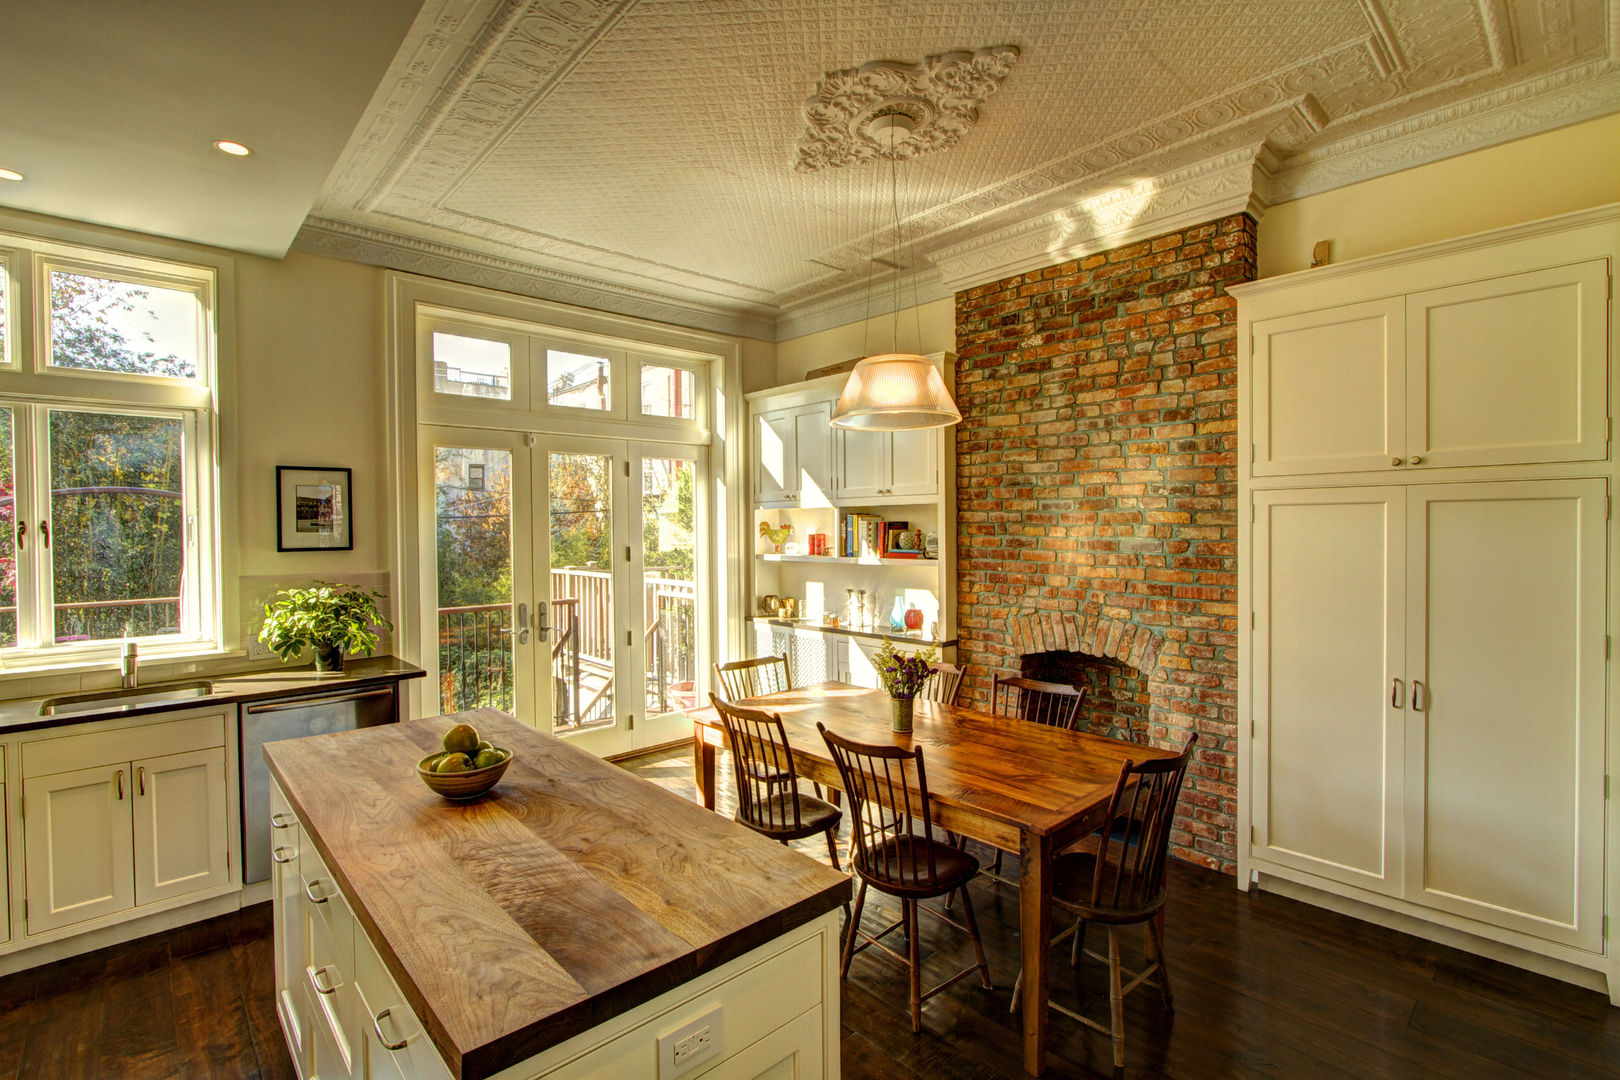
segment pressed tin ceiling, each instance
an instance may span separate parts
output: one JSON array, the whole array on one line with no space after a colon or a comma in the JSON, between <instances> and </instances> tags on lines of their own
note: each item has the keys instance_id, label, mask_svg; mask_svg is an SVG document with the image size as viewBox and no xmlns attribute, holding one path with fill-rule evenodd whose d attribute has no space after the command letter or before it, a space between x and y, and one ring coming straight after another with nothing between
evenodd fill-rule
<instances>
[{"instance_id":1,"label":"pressed tin ceiling","mask_svg":"<svg viewBox=\"0 0 1620 1080\"><path fill-rule=\"evenodd\" d=\"M1267 205L1620 109L1614 0L891 0L885 3L707 0L428 0L303 228L297 247L655 319L763 338L789 337L884 310L890 284L870 289L871 253L900 253L903 304L1214 216ZM809 99L826 73L1006 46L1017 56L954 145L904 161L896 171L904 242L893 237L888 165L881 159L816 170L795 169Z\"/></svg>"}]
</instances>

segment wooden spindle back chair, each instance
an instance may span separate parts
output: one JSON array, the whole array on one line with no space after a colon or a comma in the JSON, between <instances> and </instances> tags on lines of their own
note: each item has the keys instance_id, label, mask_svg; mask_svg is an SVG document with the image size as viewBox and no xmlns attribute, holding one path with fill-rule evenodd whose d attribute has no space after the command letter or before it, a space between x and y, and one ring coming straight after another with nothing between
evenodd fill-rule
<instances>
[{"instance_id":1,"label":"wooden spindle back chair","mask_svg":"<svg viewBox=\"0 0 1620 1080\"><path fill-rule=\"evenodd\" d=\"M714 671L726 700L732 702L792 689L788 663L786 657L769 655L715 665Z\"/></svg>"},{"instance_id":2,"label":"wooden spindle back chair","mask_svg":"<svg viewBox=\"0 0 1620 1080\"><path fill-rule=\"evenodd\" d=\"M756 831L784 843L824 831L833 868L839 868L836 834L842 815L839 809L820 799L797 791L797 770L780 716L759 710L733 706L711 693L710 697L725 730L730 751L737 797L736 821Z\"/></svg>"},{"instance_id":3,"label":"wooden spindle back chair","mask_svg":"<svg viewBox=\"0 0 1620 1080\"><path fill-rule=\"evenodd\" d=\"M963 669L953 664L941 662L931 665L932 674L923 684L916 696L923 699L948 704L955 704L963 676Z\"/></svg>"},{"instance_id":4,"label":"wooden spindle back chair","mask_svg":"<svg viewBox=\"0 0 1620 1080\"><path fill-rule=\"evenodd\" d=\"M977 971L986 990L992 986L967 887L980 868L973 857L931 836L931 816L922 746L909 750L890 745L860 744L833 734L817 724L842 779L854 832L853 867L860 881L843 953L841 975L846 977L854 954L872 946L909 967L913 1031L921 1031L921 1004L930 997ZM977 961L926 992L922 990L918 916L921 910L969 935ZM902 919L871 936L862 930L860 921L868 886L902 900ZM918 903L921 899L960 894L965 925ZM904 927L909 953L903 957L881 943L886 934ZM915 824L921 824L921 834L912 831Z\"/></svg>"},{"instance_id":5,"label":"wooden spindle back chair","mask_svg":"<svg viewBox=\"0 0 1620 1080\"><path fill-rule=\"evenodd\" d=\"M997 675L993 679L992 710L996 715L1013 716L1032 722L1069 730L1077 730L1084 691L1071 685L1043 681L1021 677L1004 677Z\"/></svg>"}]
</instances>

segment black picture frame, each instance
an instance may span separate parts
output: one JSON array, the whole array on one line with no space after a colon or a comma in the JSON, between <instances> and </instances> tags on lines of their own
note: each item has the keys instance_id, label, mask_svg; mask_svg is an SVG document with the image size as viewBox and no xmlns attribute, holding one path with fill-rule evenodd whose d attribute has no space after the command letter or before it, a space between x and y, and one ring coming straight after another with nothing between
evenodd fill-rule
<instances>
[{"instance_id":1,"label":"black picture frame","mask_svg":"<svg viewBox=\"0 0 1620 1080\"><path fill-rule=\"evenodd\" d=\"M277 551L345 551L353 549L352 520L352 470L341 467L276 466Z\"/></svg>"}]
</instances>

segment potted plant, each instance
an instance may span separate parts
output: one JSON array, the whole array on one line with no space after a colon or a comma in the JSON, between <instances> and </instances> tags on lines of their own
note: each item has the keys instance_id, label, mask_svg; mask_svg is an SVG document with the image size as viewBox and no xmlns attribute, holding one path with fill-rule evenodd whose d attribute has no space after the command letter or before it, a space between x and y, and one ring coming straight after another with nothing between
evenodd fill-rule
<instances>
[{"instance_id":1,"label":"potted plant","mask_svg":"<svg viewBox=\"0 0 1620 1080\"><path fill-rule=\"evenodd\" d=\"M911 732L915 695L932 674L931 665L937 655L932 648L919 652L902 652L896 649L892 641L887 638L873 655L873 663L881 682L891 699L891 725L893 732Z\"/></svg>"},{"instance_id":2,"label":"potted plant","mask_svg":"<svg viewBox=\"0 0 1620 1080\"><path fill-rule=\"evenodd\" d=\"M378 610L375 600L383 598L381 593L350 585L318 581L308 588L292 588L279 591L274 599L265 605L265 618L259 636L284 662L300 654L306 644L313 649L316 671L341 671L345 653L372 654L380 639L375 627L392 630L393 626Z\"/></svg>"}]
</instances>

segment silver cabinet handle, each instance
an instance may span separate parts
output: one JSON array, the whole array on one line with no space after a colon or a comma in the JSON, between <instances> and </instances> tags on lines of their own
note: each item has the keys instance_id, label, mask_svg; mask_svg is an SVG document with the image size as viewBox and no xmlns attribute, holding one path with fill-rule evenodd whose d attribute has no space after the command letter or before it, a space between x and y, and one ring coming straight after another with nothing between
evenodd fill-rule
<instances>
[{"instance_id":1,"label":"silver cabinet handle","mask_svg":"<svg viewBox=\"0 0 1620 1080\"><path fill-rule=\"evenodd\" d=\"M276 812L271 815L270 820L272 827L279 830L290 828L295 824L295 820L289 820L287 815L280 812Z\"/></svg>"},{"instance_id":2,"label":"silver cabinet handle","mask_svg":"<svg viewBox=\"0 0 1620 1080\"><path fill-rule=\"evenodd\" d=\"M296 854L292 849L285 846L275 846L272 851L272 860L277 863L285 865L291 863Z\"/></svg>"},{"instance_id":3,"label":"silver cabinet handle","mask_svg":"<svg viewBox=\"0 0 1620 1080\"><path fill-rule=\"evenodd\" d=\"M333 995L342 984L340 980L327 987L321 983L321 976L331 970L330 966L322 966L321 968L312 970L310 976L311 982L315 990L324 996Z\"/></svg>"},{"instance_id":4,"label":"silver cabinet handle","mask_svg":"<svg viewBox=\"0 0 1620 1080\"><path fill-rule=\"evenodd\" d=\"M1412 684L1413 689L1412 696L1412 710L1417 711L1426 711L1428 696L1426 689L1421 681L1414 680Z\"/></svg>"},{"instance_id":5,"label":"silver cabinet handle","mask_svg":"<svg viewBox=\"0 0 1620 1080\"><path fill-rule=\"evenodd\" d=\"M372 1017L373 1028L379 1041L384 1048L394 1052L405 1048L409 1042L408 1038L395 1043L389 1041L382 1031L381 1026L382 1020L390 1016L391 1010L386 1008Z\"/></svg>"},{"instance_id":6,"label":"silver cabinet handle","mask_svg":"<svg viewBox=\"0 0 1620 1080\"><path fill-rule=\"evenodd\" d=\"M1392 679L1391 706L1396 709L1404 709L1404 689L1403 682L1398 676Z\"/></svg>"},{"instance_id":7,"label":"silver cabinet handle","mask_svg":"<svg viewBox=\"0 0 1620 1080\"><path fill-rule=\"evenodd\" d=\"M320 879L316 879L311 881L307 881L304 886L304 890L309 900L315 904L324 904L328 902L330 898L330 894L317 897L313 891L315 886L321 884Z\"/></svg>"}]
</instances>

